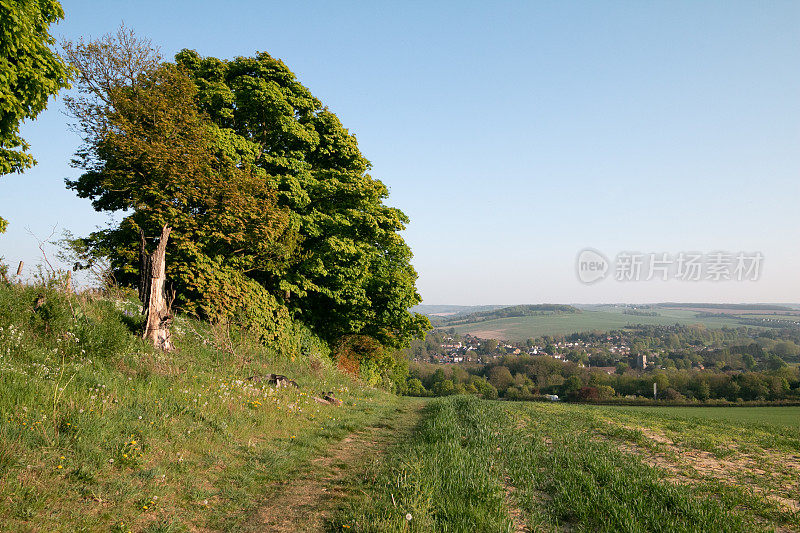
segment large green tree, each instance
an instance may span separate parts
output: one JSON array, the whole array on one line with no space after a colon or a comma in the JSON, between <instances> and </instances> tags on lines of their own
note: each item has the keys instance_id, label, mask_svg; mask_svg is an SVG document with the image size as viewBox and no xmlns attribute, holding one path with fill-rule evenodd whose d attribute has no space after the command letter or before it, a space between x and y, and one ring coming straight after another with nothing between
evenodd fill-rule
<instances>
[{"instance_id":1,"label":"large green tree","mask_svg":"<svg viewBox=\"0 0 800 533\"><path fill-rule=\"evenodd\" d=\"M420 301L415 285L417 275L410 263L412 253L399 234L409 220L401 211L383 204L389 193L384 184L369 175L370 163L360 152L355 136L345 129L337 117L304 87L284 63L264 53L228 61L201 57L194 51L184 50L176 56L177 63L191 73L198 87L200 107L222 128L229 128L248 141L257 144L261 152L256 164L278 183L281 204L289 208L302 238L299 259L280 280L262 280L275 294L283 294L286 304L317 331L329 339L355 333L369 335L386 344L400 344L430 328L427 318L407 311Z\"/></svg>"},{"instance_id":2,"label":"large green tree","mask_svg":"<svg viewBox=\"0 0 800 533\"><path fill-rule=\"evenodd\" d=\"M61 6L56 0L0 0L0 175L21 171L35 164L35 160L27 151L29 146L21 136L19 129L21 121L34 118L46 108L48 99L62 88L68 87L71 69L52 49L55 40L49 33L49 26L65 16Z\"/></svg>"},{"instance_id":3,"label":"large green tree","mask_svg":"<svg viewBox=\"0 0 800 533\"><path fill-rule=\"evenodd\" d=\"M163 64L151 44L123 28L115 34L96 41L65 43L65 51L79 70L80 96L66 101L82 132L85 142L74 163L87 171L78 179L66 183L83 197L90 198L97 210L130 212L120 223L74 245L79 249L82 244L93 256L108 255L117 280L132 285L139 281L139 234L158 236L164 225L172 228L167 257L167 275L174 281L181 308L223 320L241 315L261 333L274 333L276 323L288 319L288 311L253 278L282 275L295 250L297 237L291 226L287 209L277 206L275 186L254 162L255 146L210 122L196 105L197 90L192 80L175 64Z\"/></svg>"},{"instance_id":4,"label":"large green tree","mask_svg":"<svg viewBox=\"0 0 800 533\"><path fill-rule=\"evenodd\" d=\"M163 64L152 54L123 52L129 48L148 50L150 46L134 40L124 30L99 42L68 45L66 50L79 69L83 97L69 102L83 127L86 145L75 161L88 172L67 185L94 202L96 210L133 210L119 225L94 234L87 244L110 257L119 282L136 283L136 230L153 233L162 223L173 226L173 246L167 257L167 275L177 282L183 307L211 313L244 304L252 310L268 300L268 312L257 311L263 324L284 311L302 320L330 342L352 335L368 336L390 345L401 345L430 326L426 318L407 310L421 300L415 288L416 274L410 264L411 252L399 234L408 220L402 212L383 204L388 189L368 174L370 164L359 151L355 137L299 82L283 63L265 54L226 62L181 51L175 65ZM128 69L113 58L137 58L137 63Z\"/></svg>"}]
</instances>

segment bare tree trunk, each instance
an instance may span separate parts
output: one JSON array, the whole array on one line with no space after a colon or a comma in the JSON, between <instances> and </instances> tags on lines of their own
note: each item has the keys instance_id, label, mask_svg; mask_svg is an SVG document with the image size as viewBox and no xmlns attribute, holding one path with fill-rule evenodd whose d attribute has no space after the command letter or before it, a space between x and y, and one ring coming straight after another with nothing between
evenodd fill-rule
<instances>
[{"instance_id":1,"label":"bare tree trunk","mask_svg":"<svg viewBox=\"0 0 800 533\"><path fill-rule=\"evenodd\" d=\"M71 269L67 271L67 273L65 283L65 291L68 295L73 293L72 278L72 271Z\"/></svg>"},{"instance_id":2,"label":"bare tree trunk","mask_svg":"<svg viewBox=\"0 0 800 533\"><path fill-rule=\"evenodd\" d=\"M157 347L165 351L172 351L174 347L172 343L169 328L173 320L171 306L174 299L174 291L166 291L165 261L166 247L171 230L168 226L164 226L157 246L153 253L148 255L146 249L146 243L144 233L140 232L141 238L140 251L141 263L139 295L143 303L143 313L146 319L143 338L151 341Z\"/></svg>"}]
</instances>

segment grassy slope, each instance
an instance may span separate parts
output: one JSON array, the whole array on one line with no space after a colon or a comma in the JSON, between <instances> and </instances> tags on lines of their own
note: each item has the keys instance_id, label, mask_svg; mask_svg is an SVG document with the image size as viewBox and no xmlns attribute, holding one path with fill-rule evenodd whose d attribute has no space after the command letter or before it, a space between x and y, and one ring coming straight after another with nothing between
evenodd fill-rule
<instances>
[{"instance_id":1,"label":"grassy slope","mask_svg":"<svg viewBox=\"0 0 800 533\"><path fill-rule=\"evenodd\" d=\"M34 314L33 303L40 289L0 287L0 514L4 531L44 530L49 531L178 531L201 528L234 529L260 504L272 481L291 478L307 459L322 452L330 442L378 420L401 400L396 397L361 387L334 369L326 357L305 343L293 358L280 358L263 347L238 345L235 355L216 348L209 325L179 317L174 328L178 353L167 355L155 352L131 333L139 309L132 303L65 297L49 289L46 304ZM281 390L248 380L248 376L276 372L294 377L302 387L298 390ZM308 396L333 389L346 405L342 408L320 405Z\"/></svg>"},{"instance_id":2,"label":"grassy slope","mask_svg":"<svg viewBox=\"0 0 800 533\"><path fill-rule=\"evenodd\" d=\"M295 360L256 346L236 345L236 355L217 348L208 325L180 318L175 327L178 354L157 354L131 334L137 309L129 302L71 299L49 290L45 306L32 312L38 289L0 288L0 519L3 531L130 531L239 530L260 524L258 515L286 491L275 481L318 479L319 462L309 460L339 448L334 443L354 431L364 433L365 464L351 465L349 479L341 484L350 498L327 525L328 530L385 531L513 531L525 526L533 530L618 531L754 531L775 527L800 529L800 518L794 508L798 498L800 427L770 419L773 410L691 410L622 408L484 401L462 396L429 401L420 425L384 455L371 452L372 435L365 427L385 427L410 401L359 386L333 369L313 343L299 337ZM272 371L297 377L301 390L277 390L245 378ZM343 409L319 405L308 395L333 388L346 401ZM330 469L354 451L350 449L340 457L333 453ZM711 416L712 412L747 416ZM752 416L766 422L753 426Z\"/></svg>"},{"instance_id":3,"label":"grassy slope","mask_svg":"<svg viewBox=\"0 0 800 533\"><path fill-rule=\"evenodd\" d=\"M433 400L417 433L359 481L365 497L352 501L333 524L332 530L373 531L518 531L524 527L536 531L768 531L775 527L799 529L800 518L791 508L796 483L784 459L797 453L797 442L765 430L751 439L745 425L721 422L705 426L666 419L585 406L482 401L464 396ZM703 449L710 445L725 456L724 462ZM766 474L754 475L750 468L755 459ZM663 428L675 441L659 440Z\"/></svg>"},{"instance_id":4,"label":"grassy slope","mask_svg":"<svg viewBox=\"0 0 800 533\"><path fill-rule=\"evenodd\" d=\"M641 324L661 325L682 324L704 324L709 327L718 328L725 326L733 327L739 325L736 319L722 318L696 318L694 311L659 309L660 316L655 317L626 315L616 311L585 311L575 314L560 314L499 319L453 326L459 334L470 333L475 335L512 341L520 341L543 335L567 334L595 330L605 331L622 328L628 325Z\"/></svg>"}]
</instances>

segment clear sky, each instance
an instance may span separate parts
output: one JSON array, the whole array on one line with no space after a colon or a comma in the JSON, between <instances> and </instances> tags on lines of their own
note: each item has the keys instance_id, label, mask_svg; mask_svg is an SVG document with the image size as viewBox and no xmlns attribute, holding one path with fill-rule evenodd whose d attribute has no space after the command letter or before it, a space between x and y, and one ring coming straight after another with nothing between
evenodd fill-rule
<instances>
[{"instance_id":1,"label":"clear sky","mask_svg":"<svg viewBox=\"0 0 800 533\"><path fill-rule=\"evenodd\" d=\"M161 46L166 57L185 47L223 59L264 50L279 58L357 135L363 153L374 163L373 173L391 188L389 203L404 210L412 220L404 235L414 251L421 293L426 304L699 301L800 302L800 1L459 2L309 2L93 1L63 0L66 17L53 31L58 37L98 36L115 30L122 22ZM23 128L40 165L24 174L0 177L0 214L12 224L0 241L0 254L10 263L36 264L40 254L26 228L45 238L54 224L81 236L107 220L63 187L63 178L78 175L67 164L78 143L57 99L41 117ZM588 246L613 259L620 251L671 253L694 251L762 252L764 258L759 281L604 281L585 286L576 277L575 256Z\"/></svg>"}]
</instances>

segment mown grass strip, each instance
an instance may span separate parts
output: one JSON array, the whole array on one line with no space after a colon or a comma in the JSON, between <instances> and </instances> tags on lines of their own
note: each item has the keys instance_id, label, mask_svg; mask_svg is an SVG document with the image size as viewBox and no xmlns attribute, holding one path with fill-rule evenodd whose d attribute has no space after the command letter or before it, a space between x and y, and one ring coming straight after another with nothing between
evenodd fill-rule
<instances>
[{"instance_id":1,"label":"mown grass strip","mask_svg":"<svg viewBox=\"0 0 800 533\"><path fill-rule=\"evenodd\" d=\"M409 439L397 447L392 454L367 471L360 481L361 498L355 498L329 525L332 531L394 532L407 531L415 532L440 531L445 532L514 531L505 502L505 493L497 450L497 435L503 421L503 413L495 409L484 409L488 405L465 397L432 400L425 409L421 423Z\"/></svg>"}]
</instances>

